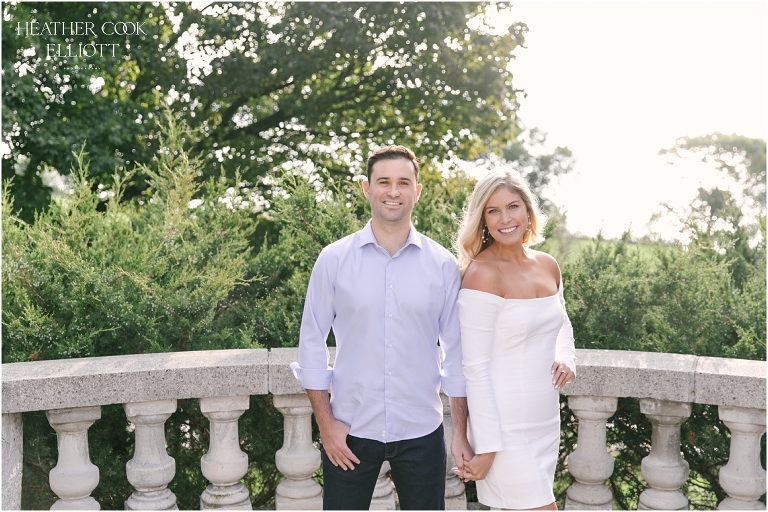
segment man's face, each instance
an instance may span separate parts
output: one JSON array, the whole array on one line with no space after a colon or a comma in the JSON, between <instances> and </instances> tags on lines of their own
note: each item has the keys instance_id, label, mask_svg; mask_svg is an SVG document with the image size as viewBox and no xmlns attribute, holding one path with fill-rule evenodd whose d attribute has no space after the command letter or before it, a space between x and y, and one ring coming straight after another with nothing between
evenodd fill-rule
<instances>
[{"instance_id":1,"label":"man's face","mask_svg":"<svg viewBox=\"0 0 768 512\"><path fill-rule=\"evenodd\" d=\"M363 182L362 186L366 197L370 203L373 218L385 224L396 225L402 223L410 223L410 217L414 206L419 197L422 186L416 183L415 168L410 160L403 158L379 160L373 165L370 182Z\"/></svg>"}]
</instances>

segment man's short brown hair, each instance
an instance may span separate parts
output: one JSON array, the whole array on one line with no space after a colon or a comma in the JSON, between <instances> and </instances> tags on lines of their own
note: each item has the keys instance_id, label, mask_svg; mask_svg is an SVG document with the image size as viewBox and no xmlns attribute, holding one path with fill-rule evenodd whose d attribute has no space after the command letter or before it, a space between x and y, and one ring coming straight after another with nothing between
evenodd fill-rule
<instances>
[{"instance_id":1,"label":"man's short brown hair","mask_svg":"<svg viewBox=\"0 0 768 512\"><path fill-rule=\"evenodd\" d=\"M370 155L367 161L367 174L368 180L370 183L373 167L377 161L385 159L392 159L392 160L401 158L410 160L414 167L416 183L418 183L419 175L419 165L413 151L401 145L390 145L378 149Z\"/></svg>"}]
</instances>

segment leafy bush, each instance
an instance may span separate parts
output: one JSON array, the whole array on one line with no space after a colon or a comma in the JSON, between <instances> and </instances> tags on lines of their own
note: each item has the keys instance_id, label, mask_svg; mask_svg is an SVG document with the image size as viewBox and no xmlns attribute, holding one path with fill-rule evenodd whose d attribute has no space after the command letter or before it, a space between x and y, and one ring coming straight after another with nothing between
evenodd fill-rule
<instances>
[{"instance_id":1,"label":"leafy bush","mask_svg":"<svg viewBox=\"0 0 768 512\"><path fill-rule=\"evenodd\" d=\"M72 194L54 202L29 225L14 215L9 183L3 190L3 303L2 362L190 350L260 347L249 322L252 305L243 304L237 293L248 285L247 273L252 260L249 239L255 228L255 216L234 193L237 187L223 179L198 184L199 162L189 157L183 147L190 134L185 127L176 124L168 113L161 148L152 167L140 169L151 184L147 194L138 200L120 201L128 176L115 176L113 188L99 190L89 180L85 151L77 155L78 168L73 170ZM105 406L89 440L92 460L100 469L100 483L92 495L106 508L120 508L132 490L125 476L125 464L131 458L134 444L121 405ZM169 487L177 494L180 508L197 508L199 495L207 484L200 471L200 458L208 446L207 425L196 400L183 400L165 427L170 456L177 460L179 471ZM244 451L248 452L252 467L246 478L254 492L254 503L261 506L273 499L278 474L274 464L274 454L282 442L273 434L282 428L282 417L270 404L269 397L251 397L251 407L240 420ZM47 509L56 499L47 485L48 472L56 463L56 438L42 411L23 415L25 427L23 504L24 508Z\"/></svg>"},{"instance_id":2,"label":"leafy bush","mask_svg":"<svg viewBox=\"0 0 768 512\"><path fill-rule=\"evenodd\" d=\"M733 278L733 266L709 246L692 244L687 247L658 245L653 247L632 245L626 236L618 242L608 242L598 238L563 269L567 307L576 335L577 348L650 351L699 355L703 356L765 359L765 267L764 256L749 262L749 276L741 291ZM682 489L696 509L714 508L726 495L718 483L717 470L729 460L729 430L719 421L716 407L694 403L692 415L682 426L682 452L690 465L691 476ZM620 398L617 412L609 420L607 443L616 449L614 472L608 483L613 491L616 509L636 509L639 495L647 486L640 475L640 462L650 451L651 423L639 410L638 399ZM572 480L563 465L565 456L572 451L578 429L577 421L569 409L564 407L562 421L562 444L558 472L562 494L557 498L564 503L564 491ZM755 249L757 255L764 254L764 245ZM765 462L765 445L763 441L763 466Z\"/></svg>"},{"instance_id":3,"label":"leafy bush","mask_svg":"<svg viewBox=\"0 0 768 512\"><path fill-rule=\"evenodd\" d=\"M228 296L237 287L248 283L243 279L250 255L247 237L254 227L251 212L216 199L226 195L227 182L211 180L202 187L196 183L197 162L189 159L182 147L185 132L172 125L156 162L157 169L143 169L152 186L145 202L121 202L121 194L130 175L115 177L114 188L97 192L89 181L85 152L78 154L79 168L74 170L73 194L52 202L50 209L37 217L33 225L27 224L12 214L11 186L5 186L3 206L3 362L154 352L252 346L252 334L231 323L223 326L218 318L228 306ZM205 200L198 207L189 207L198 191Z\"/></svg>"},{"instance_id":4,"label":"leafy bush","mask_svg":"<svg viewBox=\"0 0 768 512\"><path fill-rule=\"evenodd\" d=\"M365 223L355 214L355 210L362 208L359 195L352 189L345 192L341 187L330 189L323 197L306 179L295 176L286 176L280 181L281 193L275 194L270 210L264 220L272 223L271 230L277 234L276 241L271 241L266 237L260 249L251 262L250 267L254 282L246 293L253 299L245 302L254 304L252 315L253 331L260 344L267 347L297 347L306 290L314 263L323 247L361 228Z\"/></svg>"}]
</instances>

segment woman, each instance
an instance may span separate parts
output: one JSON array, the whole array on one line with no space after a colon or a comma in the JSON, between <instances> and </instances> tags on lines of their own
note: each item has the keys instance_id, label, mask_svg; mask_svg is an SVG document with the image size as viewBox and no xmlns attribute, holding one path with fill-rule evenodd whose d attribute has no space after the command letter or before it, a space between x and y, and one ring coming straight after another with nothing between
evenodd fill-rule
<instances>
[{"instance_id":1,"label":"woman","mask_svg":"<svg viewBox=\"0 0 768 512\"><path fill-rule=\"evenodd\" d=\"M561 274L557 262L550 255L528 248L539 241L543 220L535 198L523 180L507 172L496 172L483 177L476 185L457 237L456 246L463 278L458 300L469 413L470 442L476 455L453 472L467 480L477 480L478 501L490 507L508 509L557 509L552 491L559 444L559 388L575 379L575 352L571 325L565 312Z\"/></svg>"}]
</instances>

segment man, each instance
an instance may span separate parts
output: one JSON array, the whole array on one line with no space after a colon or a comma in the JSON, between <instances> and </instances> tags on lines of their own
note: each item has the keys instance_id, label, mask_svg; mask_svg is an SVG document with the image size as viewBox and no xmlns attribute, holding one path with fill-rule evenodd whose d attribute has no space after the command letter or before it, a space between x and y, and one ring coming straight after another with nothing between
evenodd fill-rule
<instances>
[{"instance_id":1,"label":"man","mask_svg":"<svg viewBox=\"0 0 768 512\"><path fill-rule=\"evenodd\" d=\"M363 183L363 191L371 206L372 217L365 228L326 247L319 256L309 281L301 329L298 362L291 365L297 379L308 392L323 443L324 510L368 509L381 465L388 459L402 510L444 509L446 456L439 389L442 385L451 402L454 433L451 449L460 471L473 454L466 437L467 411L456 301L461 279L455 258L440 245L417 232L411 223L411 213L423 187L418 183L419 167L413 152L402 146L387 146L376 151L368 158L368 181ZM327 334L332 326L337 348L334 369L328 368ZM441 372L440 349L444 354Z\"/></svg>"}]
</instances>

